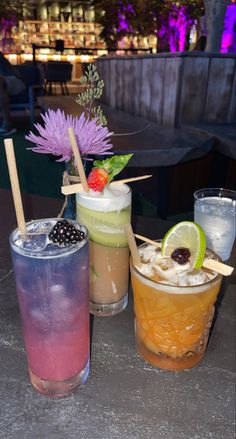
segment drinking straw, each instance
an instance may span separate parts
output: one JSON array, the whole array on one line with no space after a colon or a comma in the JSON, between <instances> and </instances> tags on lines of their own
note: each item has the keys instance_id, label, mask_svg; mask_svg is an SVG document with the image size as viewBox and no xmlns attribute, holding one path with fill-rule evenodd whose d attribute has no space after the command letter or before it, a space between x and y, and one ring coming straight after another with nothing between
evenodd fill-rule
<instances>
[{"instance_id":1,"label":"drinking straw","mask_svg":"<svg viewBox=\"0 0 236 439\"><path fill-rule=\"evenodd\" d=\"M205 259L203 262L202 266L205 268L223 275L226 276L230 276L234 270L234 267L232 267L228 265L212 259ZM145 242L153 245L159 248L161 248L161 243L150 239L138 234L133 234L136 238Z\"/></svg>"},{"instance_id":2,"label":"drinking straw","mask_svg":"<svg viewBox=\"0 0 236 439\"><path fill-rule=\"evenodd\" d=\"M86 177L84 169L79 150L73 129L72 127L68 128L68 133L70 141L70 142L74 156L76 167L77 167L82 186L84 191L87 192L89 191L89 186L88 186Z\"/></svg>"},{"instance_id":3,"label":"drinking straw","mask_svg":"<svg viewBox=\"0 0 236 439\"><path fill-rule=\"evenodd\" d=\"M15 157L14 151L13 140L9 138L4 140L7 161L10 179L13 197L14 204L18 227L20 234L25 235L26 231L25 220L23 208L21 195L18 176Z\"/></svg>"},{"instance_id":4,"label":"drinking straw","mask_svg":"<svg viewBox=\"0 0 236 439\"><path fill-rule=\"evenodd\" d=\"M140 257L136 243L133 232L132 227L130 223L129 223L124 226L128 242L134 266L138 268L142 267L141 266L141 261Z\"/></svg>"},{"instance_id":5,"label":"drinking straw","mask_svg":"<svg viewBox=\"0 0 236 439\"><path fill-rule=\"evenodd\" d=\"M140 176L128 178L112 181L111 184L112 186L116 186L120 184L123 184L137 181L145 179L152 177L152 175L142 175L144 176ZM65 195L67 195L72 194L77 192L81 192L83 188L82 187L81 183L80 183L69 186L67 185L61 187L61 192Z\"/></svg>"}]
</instances>

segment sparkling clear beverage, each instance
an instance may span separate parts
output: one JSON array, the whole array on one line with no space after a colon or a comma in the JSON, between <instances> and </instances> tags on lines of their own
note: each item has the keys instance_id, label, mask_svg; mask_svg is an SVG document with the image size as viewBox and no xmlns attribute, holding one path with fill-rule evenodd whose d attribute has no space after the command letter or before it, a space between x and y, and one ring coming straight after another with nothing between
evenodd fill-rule
<instances>
[{"instance_id":1,"label":"sparkling clear beverage","mask_svg":"<svg viewBox=\"0 0 236 439\"><path fill-rule=\"evenodd\" d=\"M207 243L207 247L216 252L221 258L224 261L229 258L235 238L236 230L236 192L219 189L207 189L195 192L194 217L194 221L200 225L206 233Z\"/></svg>"},{"instance_id":2,"label":"sparkling clear beverage","mask_svg":"<svg viewBox=\"0 0 236 439\"><path fill-rule=\"evenodd\" d=\"M88 301L89 295L89 260L87 230L82 227L86 237L81 241L69 247L60 247L52 243L44 248L45 235L50 231L57 220L49 219L34 221L27 224L27 235L25 240L20 236L17 228L11 235L10 240L17 292L23 325L23 331L30 378L33 387L38 391L49 396L64 396L85 382L89 373L89 350L90 346ZM44 233L38 236L36 241L34 233Z\"/></svg>"},{"instance_id":3,"label":"sparkling clear beverage","mask_svg":"<svg viewBox=\"0 0 236 439\"><path fill-rule=\"evenodd\" d=\"M126 184L118 185L112 188L112 183L109 188L105 188L102 193L93 191L77 193L76 197L77 203L77 218L80 223L85 225L89 232L90 250L90 312L95 315L102 316L112 316L122 311L127 305L128 298L129 266L129 250L126 235L124 229L124 225L130 222L131 214L131 190Z\"/></svg>"},{"instance_id":4,"label":"sparkling clear beverage","mask_svg":"<svg viewBox=\"0 0 236 439\"><path fill-rule=\"evenodd\" d=\"M220 288L222 276L202 270L193 272L190 266L181 266L167 258L161 256L160 250L153 246L144 244L138 248L143 263L140 270L134 267L131 258L131 279L134 298L135 330L135 342L137 350L145 360L157 367L164 369L177 371L193 367L201 361L205 353L214 312L214 307ZM206 256L217 259L217 255L209 251Z\"/></svg>"}]
</instances>

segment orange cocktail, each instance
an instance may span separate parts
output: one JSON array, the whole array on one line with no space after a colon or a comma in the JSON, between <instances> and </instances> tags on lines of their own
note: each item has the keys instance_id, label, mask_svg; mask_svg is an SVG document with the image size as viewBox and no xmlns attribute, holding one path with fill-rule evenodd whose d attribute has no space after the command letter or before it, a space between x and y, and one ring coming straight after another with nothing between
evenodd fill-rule
<instances>
[{"instance_id":1,"label":"orange cocktail","mask_svg":"<svg viewBox=\"0 0 236 439\"><path fill-rule=\"evenodd\" d=\"M147 361L160 368L172 370L179 370L193 367L201 360L204 354L214 313L214 305L220 288L222 277L221 275L211 275L206 282L199 285L183 286L171 285L157 277L151 279L134 268L131 260L131 276L134 298L135 327L136 345L137 350Z\"/></svg>"}]
</instances>

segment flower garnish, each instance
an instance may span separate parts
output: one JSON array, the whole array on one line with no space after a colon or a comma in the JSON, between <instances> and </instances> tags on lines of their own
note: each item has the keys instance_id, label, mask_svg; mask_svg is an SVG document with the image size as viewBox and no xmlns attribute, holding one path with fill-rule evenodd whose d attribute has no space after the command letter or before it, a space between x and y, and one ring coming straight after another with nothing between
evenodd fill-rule
<instances>
[{"instance_id":1,"label":"flower garnish","mask_svg":"<svg viewBox=\"0 0 236 439\"><path fill-rule=\"evenodd\" d=\"M60 162L64 161L69 162L72 158L73 153L71 147L68 134L68 128L71 127L73 128L81 156L84 156L90 154L100 155L107 154L112 154L112 145L109 138L113 133L111 132L105 127L98 123L96 118L90 120L86 118L83 112L79 118L69 115L65 115L64 111L59 110L49 110L44 114L41 115L44 122L44 126L38 123L34 125L40 135L36 135L31 132L25 138L37 145L31 148L31 150L38 153L49 154L59 157L57 161Z\"/></svg>"}]
</instances>

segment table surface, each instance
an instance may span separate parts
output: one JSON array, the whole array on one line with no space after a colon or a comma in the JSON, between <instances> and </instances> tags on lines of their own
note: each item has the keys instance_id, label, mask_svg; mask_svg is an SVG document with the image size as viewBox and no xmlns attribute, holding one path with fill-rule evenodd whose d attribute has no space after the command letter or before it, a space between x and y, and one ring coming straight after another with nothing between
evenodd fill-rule
<instances>
[{"instance_id":1,"label":"table surface","mask_svg":"<svg viewBox=\"0 0 236 439\"><path fill-rule=\"evenodd\" d=\"M109 130L114 133L112 140L113 148L115 153L122 154L135 153L128 166L135 167L145 166L146 167L163 167L170 166L202 158L210 152L213 146L214 142L212 135L203 131L198 131L189 126L185 126L180 128L162 127L155 123L143 118L135 116L125 112L106 105L102 104L103 111L107 119Z\"/></svg>"},{"instance_id":2,"label":"table surface","mask_svg":"<svg viewBox=\"0 0 236 439\"><path fill-rule=\"evenodd\" d=\"M236 160L236 123L231 123L223 124L217 123L213 124L209 123L210 124L197 124L191 127L193 131L201 132L210 135L212 135L215 140L214 145L216 151L229 158Z\"/></svg>"},{"instance_id":3,"label":"table surface","mask_svg":"<svg viewBox=\"0 0 236 439\"><path fill-rule=\"evenodd\" d=\"M66 398L52 399L39 394L31 387L27 372L26 357L23 345L21 324L8 243L8 235L16 223L10 191L0 190L0 202L2 214L0 220L0 346L1 373L0 378L0 438L9 439L78 439L230 439L234 437L235 383L235 273L223 282L223 298L204 359L197 367L181 372L170 372L158 369L145 362L135 351L133 321L132 294L127 309L120 314L110 318L94 318L91 349L91 366L90 375L86 384ZM23 198L27 219L56 216L61 206L61 201L28 195ZM152 238L158 238L169 228L170 223L156 219L137 217L133 219L136 231Z\"/></svg>"}]
</instances>

